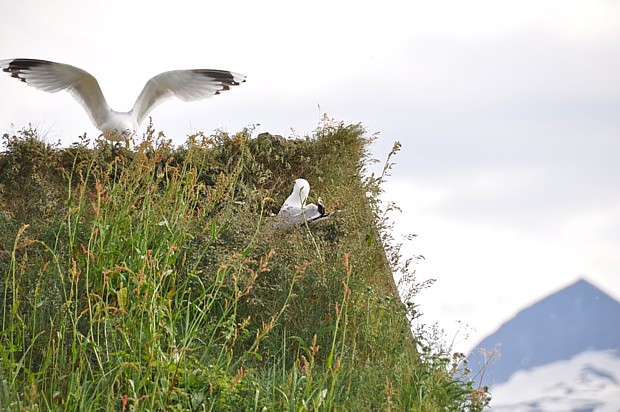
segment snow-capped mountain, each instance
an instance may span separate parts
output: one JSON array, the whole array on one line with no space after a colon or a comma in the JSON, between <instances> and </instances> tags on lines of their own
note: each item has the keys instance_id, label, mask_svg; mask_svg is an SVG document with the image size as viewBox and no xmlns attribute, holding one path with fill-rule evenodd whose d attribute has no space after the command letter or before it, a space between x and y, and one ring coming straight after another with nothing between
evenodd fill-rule
<instances>
[{"instance_id":1,"label":"snow-capped mountain","mask_svg":"<svg viewBox=\"0 0 620 412\"><path fill-rule=\"evenodd\" d=\"M468 364L474 373L482 372L481 382L490 386L492 410L507 411L601 411L620 412L620 303L595 286L584 280L580 280L530 305L506 322L495 332L481 341L476 348L468 357ZM492 360L485 366L485 352L493 351L497 353Z\"/></svg>"},{"instance_id":2,"label":"snow-capped mountain","mask_svg":"<svg viewBox=\"0 0 620 412\"><path fill-rule=\"evenodd\" d=\"M516 371L525 370L563 360L568 360L585 351L592 350L620 350L620 303L595 286L584 280L580 280L548 296L521 311L514 317L505 323L495 332L481 341L475 348L483 348L487 351L499 351L499 356L492 360L484 373L484 383L491 385L506 382ZM475 373L484 365L484 356L479 349L475 349L468 357L469 365Z\"/></svg>"}]
</instances>

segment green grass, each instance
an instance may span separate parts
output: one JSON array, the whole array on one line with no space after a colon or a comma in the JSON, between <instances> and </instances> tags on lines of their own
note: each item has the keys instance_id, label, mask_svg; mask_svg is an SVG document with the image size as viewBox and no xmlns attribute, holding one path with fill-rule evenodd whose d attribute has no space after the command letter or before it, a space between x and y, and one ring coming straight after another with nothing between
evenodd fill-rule
<instances>
[{"instance_id":1,"label":"green grass","mask_svg":"<svg viewBox=\"0 0 620 412\"><path fill-rule=\"evenodd\" d=\"M251 129L233 135L193 136L179 148L151 129L144 138L126 148L98 141L91 150L83 140L66 149L42 142L34 129L4 136L5 151L0 157L0 323L0 404L4 410L165 410L258 411L379 410L436 411L482 410L488 394L475 388L469 376L459 373L460 355L450 353L439 339L419 328L412 334L409 324L415 305L415 293L420 287L392 238L378 198L385 175L366 177L369 139L360 125L347 125L325 120L311 137L287 140L266 134L251 138ZM311 201L321 194L329 208L341 210L319 226L273 231L273 217L298 176L312 183ZM391 270L405 271L409 284L406 306L398 297Z\"/></svg>"}]
</instances>

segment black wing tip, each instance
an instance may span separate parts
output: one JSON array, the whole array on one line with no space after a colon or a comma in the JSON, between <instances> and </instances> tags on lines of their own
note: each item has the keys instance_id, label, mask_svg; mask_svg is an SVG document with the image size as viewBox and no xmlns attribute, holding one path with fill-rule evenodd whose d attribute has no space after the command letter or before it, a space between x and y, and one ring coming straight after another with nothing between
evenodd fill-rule
<instances>
[{"instance_id":1,"label":"black wing tip","mask_svg":"<svg viewBox=\"0 0 620 412\"><path fill-rule=\"evenodd\" d=\"M39 66L52 65L56 63L50 61L37 59L23 58L16 58L11 60L10 60L7 66L8 67L3 70L7 71L7 69L22 70L31 68Z\"/></svg>"},{"instance_id":2,"label":"black wing tip","mask_svg":"<svg viewBox=\"0 0 620 412\"><path fill-rule=\"evenodd\" d=\"M229 90L231 86L237 86L241 84L246 82L246 76L236 73L229 71L224 70L208 69L196 69L192 71L206 77L210 77L219 82L222 83L223 89L221 90Z\"/></svg>"},{"instance_id":3,"label":"black wing tip","mask_svg":"<svg viewBox=\"0 0 620 412\"><path fill-rule=\"evenodd\" d=\"M25 58L16 58L9 61L7 65L3 68L3 72L10 73L11 77L15 78L25 83L27 80L19 76L24 72L30 70L36 67L57 64L50 61L44 60Z\"/></svg>"}]
</instances>

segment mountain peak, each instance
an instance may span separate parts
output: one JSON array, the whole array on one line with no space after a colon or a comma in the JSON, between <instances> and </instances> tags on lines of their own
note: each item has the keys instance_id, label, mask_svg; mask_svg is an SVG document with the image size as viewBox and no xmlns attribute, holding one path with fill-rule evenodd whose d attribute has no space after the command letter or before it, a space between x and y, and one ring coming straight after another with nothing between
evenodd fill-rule
<instances>
[{"instance_id":1,"label":"mountain peak","mask_svg":"<svg viewBox=\"0 0 620 412\"><path fill-rule=\"evenodd\" d=\"M584 279L580 279L572 284L542 299L521 311L492 334L481 341L468 358L470 367L476 372L479 367L484 364L484 357L478 348L499 352L499 358L492 360L485 372L485 382L489 384L505 382L517 370L526 370L560 360L566 360L586 350L602 350L611 349L620 350L620 330L617 325L620 314L620 303Z\"/></svg>"}]
</instances>

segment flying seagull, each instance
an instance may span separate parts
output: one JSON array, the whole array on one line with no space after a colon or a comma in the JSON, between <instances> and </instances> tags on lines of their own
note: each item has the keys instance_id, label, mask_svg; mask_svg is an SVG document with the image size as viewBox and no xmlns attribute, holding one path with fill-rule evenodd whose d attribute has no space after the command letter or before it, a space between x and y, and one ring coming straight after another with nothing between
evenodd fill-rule
<instances>
[{"instance_id":1,"label":"flying seagull","mask_svg":"<svg viewBox=\"0 0 620 412\"><path fill-rule=\"evenodd\" d=\"M130 112L118 112L111 109L108 105L97 81L91 74L79 68L65 64L42 60L19 58L12 59L0 60L0 69L15 78L37 89L51 93L66 90L83 106L96 128L109 140L120 141L135 134L139 126L153 109L164 101L176 97L183 101L194 101L208 98L239 84L245 82L246 76L229 71L204 69L167 71L148 80Z\"/></svg>"},{"instance_id":2,"label":"flying seagull","mask_svg":"<svg viewBox=\"0 0 620 412\"><path fill-rule=\"evenodd\" d=\"M313 224L330 216L332 213L326 213L323 203L320 197L317 201L318 205L312 204L305 204L310 190L310 186L307 180L300 178L295 180L293 191L285 201L278 213L277 217L281 222L279 228L295 225Z\"/></svg>"}]
</instances>

